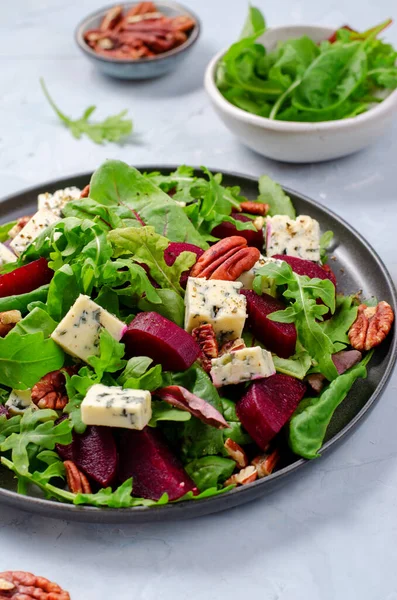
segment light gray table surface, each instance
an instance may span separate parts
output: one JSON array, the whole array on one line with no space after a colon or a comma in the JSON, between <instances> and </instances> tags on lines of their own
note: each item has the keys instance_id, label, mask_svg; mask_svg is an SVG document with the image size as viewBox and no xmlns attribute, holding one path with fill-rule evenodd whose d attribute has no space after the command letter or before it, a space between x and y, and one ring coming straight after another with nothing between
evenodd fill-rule
<instances>
[{"instance_id":1,"label":"light gray table surface","mask_svg":"<svg viewBox=\"0 0 397 600\"><path fill-rule=\"evenodd\" d=\"M26 569L54 580L70 591L73 600L101 600L107 598L151 600L208 600L248 598L266 600L397 600L397 402L397 378L395 374L377 407L349 439L328 456L316 462L276 492L253 503L220 514L178 523L125 526L88 525L51 520L0 506L0 569ZM161 80L137 83L119 82L100 76L74 46L73 31L78 20L101 5L93 0L2 0L0 28L0 196L47 180L96 168L105 158L119 158L134 164L183 163L235 170L257 176L264 173L328 206L352 223L378 251L397 281L396 192L397 122L376 145L352 157L316 165L288 165L268 161L239 144L214 115L202 86L204 68L212 55L237 37L246 12L246 2L226 0L185 0L202 18L203 30L200 42L180 70ZM367 2L360 0L287 0L269 3L259 0L270 24L305 23L340 25L346 22L364 30L397 12L394 0ZM97 104L100 117L128 108L135 122L135 135L123 146L98 146L85 139L76 141L57 120L44 99L37 81L43 75L52 94L67 114L77 115L90 104ZM397 25L385 36L397 45Z\"/></svg>"}]
</instances>

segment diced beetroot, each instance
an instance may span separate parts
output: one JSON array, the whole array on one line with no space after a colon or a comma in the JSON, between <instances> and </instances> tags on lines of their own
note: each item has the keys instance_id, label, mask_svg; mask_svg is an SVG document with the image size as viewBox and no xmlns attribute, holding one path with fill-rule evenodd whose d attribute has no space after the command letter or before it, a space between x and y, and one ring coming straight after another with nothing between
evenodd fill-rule
<instances>
[{"instance_id":1,"label":"diced beetroot","mask_svg":"<svg viewBox=\"0 0 397 600\"><path fill-rule=\"evenodd\" d=\"M30 292L45 284L49 283L53 277L54 273L48 266L47 260L44 257L16 269L12 272L0 275L0 297L6 297L12 295L17 295Z\"/></svg>"},{"instance_id":2,"label":"diced beetroot","mask_svg":"<svg viewBox=\"0 0 397 600\"><path fill-rule=\"evenodd\" d=\"M0 417L4 415L5 415L7 419L8 419L10 415L7 407L3 405L0 405Z\"/></svg>"},{"instance_id":3,"label":"diced beetroot","mask_svg":"<svg viewBox=\"0 0 397 600\"><path fill-rule=\"evenodd\" d=\"M225 221L213 229L211 233L214 236L223 239L232 236L238 235L246 239L249 246L255 247L262 251L264 246L264 239L263 230L239 230L231 223ZM248 222L253 220L248 217L239 213L232 213L231 215L233 218L242 222Z\"/></svg>"},{"instance_id":4,"label":"diced beetroot","mask_svg":"<svg viewBox=\"0 0 397 600\"><path fill-rule=\"evenodd\" d=\"M186 251L191 252L196 254L196 259L197 261L204 252L202 249L192 244L186 243L174 242L170 242L169 246L168 246L164 252L164 257L165 261L168 266L172 266L177 258L182 252ZM182 288L186 289L187 280L189 275L189 271L185 271L185 272L181 274L180 280L180 284Z\"/></svg>"},{"instance_id":5,"label":"diced beetroot","mask_svg":"<svg viewBox=\"0 0 397 600\"><path fill-rule=\"evenodd\" d=\"M269 443L288 421L304 396L306 389L306 384L293 377L282 374L276 374L264 379L252 383L245 394L236 404L237 415L245 429L260 448L265 451Z\"/></svg>"},{"instance_id":6,"label":"diced beetroot","mask_svg":"<svg viewBox=\"0 0 397 600\"><path fill-rule=\"evenodd\" d=\"M110 485L116 477L118 462L116 446L111 428L109 427L88 426L84 434L79 434L73 433L73 440L71 444L65 446L57 444L57 451L63 460L71 460L91 479L103 487Z\"/></svg>"},{"instance_id":7,"label":"diced beetroot","mask_svg":"<svg viewBox=\"0 0 397 600\"><path fill-rule=\"evenodd\" d=\"M293 271L299 275L307 276L310 278L329 279L334 284L335 288L337 284L335 275L328 265L321 266L314 262L296 257L285 255L276 255L271 258L282 260L288 263L291 267Z\"/></svg>"},{"instance_id":8,"label":"diced beetroot","mask_svg":"<svg viewBox=\"0 0 397 600\"><path fill-rule=\"evenodd\" d=\"M297 333L294 323L278 323L267 318L268 315L276 311L287 308L283 302L267 294L264 294L260 296L251 290L240 290L241 294L245 295L247 302L248 324L256 339L263 343L267 349L275 353L282 358L288 358L295 353L295 349L297 338Z\"/></svg>"},{"instance_id":9,"label":"diced beetroot","mask_svg":"<svg viewBox=\"0 0 397 600\"><path fill-rule=\"evenodd\" d=\"M174 323L155 312L142 312L130 323L122 339L126 346L126 353L127 357L138 356L148 356L157 364L161 364L165 370L180 371L188 369L198 357L200 353L200 347L190 334Z\"/></svg>"},{"instance_id":10,"label":"diced beetroot","mask_svg":"<svg viewBox=\"0 0 397 600\"><path fill-rule=\"evenodd\" d=\"M143 430L124 430L120 432L119 445L120 462L119 467L119 478L121 482L133 477L133 496L157 500L165 493L168 493L169 500L176 500L192 490L195 495L198 491L194 483L187 474L179 460L170 450L163 436L159 430L147 427Z\"/></svg>"}]
</instances>

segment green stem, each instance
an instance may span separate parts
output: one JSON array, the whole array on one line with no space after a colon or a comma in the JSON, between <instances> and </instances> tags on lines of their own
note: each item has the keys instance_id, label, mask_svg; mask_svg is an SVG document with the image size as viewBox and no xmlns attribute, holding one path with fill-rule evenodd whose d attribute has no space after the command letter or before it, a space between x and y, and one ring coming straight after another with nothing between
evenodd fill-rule
<instances>
[{"instance_id":1,"label":"green stem","mask_svg":"<svg viewBox=\"0 0 397 600\"><path fill-rule=\"evenodd\" d=\"M40 78L40 84L44 94L52 108L61 120L68 125L71 123L71 119L67 117L64 113L62 113L53 100L50 95L47 89L43 78Z\"/></svg>"},{"instance_id":2,"label":"green stem","mask_svg":"<svg viewBox=\"0 0 397 600\"><path fill-rule=\"evenodd\" d=\"M275 119L278 112L285 100L288 96L295 88L299 86L302 80L298 79L298 80L294 81L290 86L278 99L274 105L270 113L269 118L273 120Z\"/></svg>"}]
</instances>

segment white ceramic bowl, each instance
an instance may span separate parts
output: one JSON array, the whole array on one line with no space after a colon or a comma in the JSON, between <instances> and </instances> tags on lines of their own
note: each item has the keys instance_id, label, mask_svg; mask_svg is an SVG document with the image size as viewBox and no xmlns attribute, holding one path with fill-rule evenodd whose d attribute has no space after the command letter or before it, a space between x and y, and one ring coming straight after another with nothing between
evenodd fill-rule
<instances>
[{"instance_id":1,"label":"white ceramic bowl","mask_svg":"<svg viewBox=\"0 0 397 600\"><path fill-rule=\"evenodd\" d=\"M215 85L215 74L217 63L227 50L223 50L212 59L206 70L204 82L206 90L217 113L228 129L239 138L242 143L266 157L292 163L317 162L342 157L365 148L383 134L390 125L397 110L397 90L393 91L386 99L365 113L352 118L316 123L288 122L273 120L255 115L238 108L225 99ZM298 25L273 28L267 31L257 40L269 50L273 49L277 42L307 35L316 42L326 39L333 33L334 29L326 27Z\"/></svg>"}]
</instances>

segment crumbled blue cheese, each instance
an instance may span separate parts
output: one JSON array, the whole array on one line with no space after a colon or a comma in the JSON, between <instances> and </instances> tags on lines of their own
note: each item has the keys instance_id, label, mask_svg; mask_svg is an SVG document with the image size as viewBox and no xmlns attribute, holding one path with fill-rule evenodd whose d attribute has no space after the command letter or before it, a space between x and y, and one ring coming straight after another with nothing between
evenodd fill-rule
<instances>
[{"instance_id":1,"label":"crumbled blue cheese","mask_svg":"<svg viewBox=\"0 0 397 600\"><path fill-rule=\"evenodd\" d=\"M99 348L100 334L103 328L107 330L113 338L119 341L122 337L126 329L125 324L93 301L87 295L80 295L74 304L51 335L52 339L64 349L67 353L80 359L86 361L88 357L99 354Z\"/></svg>"},{"instance_id":2,"label":"crumbled blue cheese","mask_svg":"<svg viewBox=\"0 0 397 600\"><path fill-rule=\"evenodd\" d=\"M38 209L47 209L51 211L60 218L62 215L62 211L66 204L70 201L75 200L80 198L81 192L80 188L74 187L66 187L68 188L58 190L53 193L46 192L38 195Z\"/></svg>"},{"instance_id":3,"label":"crumbled blue cheese","mask_svg":"<svg viewBox=\"0 0 397 600\"><path fill-rule=\"evenodd\" d=\"M5 264L17 261L17 257L5 244L1 243L0 244L0 267L1 267Z\"/></svg>"},{"instance_id":4,"label":"crumbled blue cheese","mask_svg":"<svg viewBox=\"0 0 397 600\"><path fill-rule=\"evenodd\" d=\"M27 390L12 390L10 395L5 405L8 409L11 415L22 415L29 408L35 410L38 408L33 402L31 398L31 390L29 389Z\"/></svg>"},{"instance_id":5,"label":"crumbled blue cheese","mask_svg":"<svg viewBox=\"0 0 397 600\"><path fill-rule=\"evenodd\" d=\"M51 211L49 209L43 208L38 211L28 222L10 243L10 247L18 256L22 254L30 244L34 240L49 226L59 221L61 219Z\"/></svg>"},{"instance_id":6,"label":"crumbled blue cheese","mask_svg":"<svg viewBox=\"0 0 397 600\"><path fill-rule=\"evenodd\" d=\"M302 215L298 217L294 220L284 215L276 215L267 218L266 237L266 253L268 257L278 254L283 254L309 260L316 261L320 261L320 230L319 223L315 220L308 216Z\"/></svg>"},{"instance_id":7,"label":"crumbled blue cheese","mask_svg":"<svg viewBox=\"0 0 397 600\"><path fill-rule=\"evenodd\" d=\"M261 255L259 259L250 270L243 272L237 281L241 282L243 285L243 289L252 290L253 288L253 283L259 269L266 265L270 263L281 264L282 262L281 260L268 257ZM270 294L270 291L274 291L271 295L275 294L275 287L272 279L268 279L265 281L263 281L262 293L266 292Z\"/></svg>"},{"instance_id":8,"label":"crumbled blue cheese","mask_svg":"<svg viewBox=\"0 0 397 600\"><path fill-rule=\"evenodd\" d=\"M142 430L148 423L152 415L151 400L151 395L149 391L132 389L124 389L120 387L96 384L89 389L81 405L81 415L83 423L91 425L126 428L131 429Z\"/></svg>"},{"instance_id":9,"label":"crumbled blue cheese","mask_svg":"<svg viewBox=\"0 0 397 600\"><path fill-rule=\"evenodd\" d=\"M256 345L255 347L245 348L228 353L216 358L211 361L212 366L210 374L214 385L218 387L264 378L272 375L276 372L271 353Z\"/></svg>"},{"instance_id":10,"label":"crumbled blue cheese","mask_svg":"<svg viewBox=\"0 0 397 600\"><path fill-rule=\"evenodd\" d=\"M216 335L221 343L241 337L247 315L246 310L246 298L238 293L242 286L240 282L213 280L189 277L187 285L185 299L185 329L190 333L194 328L207 323L212 324Z\"/></svg>"}]
</instances>

